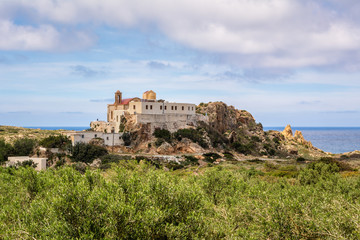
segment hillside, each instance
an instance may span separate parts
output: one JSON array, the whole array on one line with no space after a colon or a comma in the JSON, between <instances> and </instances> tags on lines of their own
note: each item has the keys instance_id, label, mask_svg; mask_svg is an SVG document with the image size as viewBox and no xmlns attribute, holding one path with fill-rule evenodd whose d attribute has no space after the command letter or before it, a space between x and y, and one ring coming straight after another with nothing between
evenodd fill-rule
<instances>
[{"instance_id":1,"label":"hillside","mask_svg":"<svg viewBox=\"0 0 360 240\"><path fill-rule=\"evenodd\" d=\"M222 102L212 102L208 103L200 103L197 107L196 112L208 117L208 121L202 121L198 122L197 126L189 126L185 129L179 129L175 132L171 132L166 129L156 129L153 134L148 124L135 124L131 120L125 121L125 128L129 137L127 147L120 147L115 150L121 153L171 154L182 154L186 153L197 154L202 154L208 152L217 152L219 153L230 152L238 158L249 155L259 157L265 157L292 158L303 157L307 159L314 159L329 155L319 149L315 148L311 143L303 138L302 133L297 131L293 134L290 125L283 132L273 131L263 131L262 123L257 123L253 116L248 112L244 110L239 110Z\"/></svg>"},{"instance_id":2,"label":"hillside","mask_svg":"<svg viewBox=\"0 0 360 240\"><path fill-rule=\"evenodd\" d=\"M11 126L1 126L0 124L0 139L4 139L7 143L13 143L16 139L27 138L36 140L40 140L47 137L51 135L57 135L61 134L62 130L44 130L27 128Z\"/></svg>"}]
</instances>

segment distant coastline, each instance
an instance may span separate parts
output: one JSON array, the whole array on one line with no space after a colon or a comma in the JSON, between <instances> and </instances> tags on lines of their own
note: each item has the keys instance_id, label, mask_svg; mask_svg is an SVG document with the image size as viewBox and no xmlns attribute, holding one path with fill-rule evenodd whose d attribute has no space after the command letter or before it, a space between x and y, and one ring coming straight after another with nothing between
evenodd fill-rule
<instances>
[{"instance_id":1,"label":"distant coastline","mask_svg":"<svg viewBox=\"0 0 360 240\"><path fill-rule=\"evenodd\" d=\"M67 130L82 131L90 128L88 127L90 126L24 126L24 128L36 129L45 130Z\"/></svg>"}]
</instances>

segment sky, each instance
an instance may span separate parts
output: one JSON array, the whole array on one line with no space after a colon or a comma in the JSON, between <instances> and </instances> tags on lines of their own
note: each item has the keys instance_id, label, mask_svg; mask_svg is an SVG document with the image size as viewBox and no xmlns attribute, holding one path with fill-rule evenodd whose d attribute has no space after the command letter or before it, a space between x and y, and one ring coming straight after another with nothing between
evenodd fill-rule
<instances>
[{"instance_id":1,"label":"sky","mask_svg":"<svg viewBox=\"0 0 360 240\"><path fill-rule=\"evenodd\" d=\"M0 125L27 126L88 126L91 120L106 120L106 105L113 102L115 90L121 90L124 97L141 97L144 90L156 91L158 98L174 102L195 103L221 101L252 113L256 120L266 126L353 126L360 128L360 0L190 0L173 1L167 0L0 0Z\"/></svg>"}]
</instances>

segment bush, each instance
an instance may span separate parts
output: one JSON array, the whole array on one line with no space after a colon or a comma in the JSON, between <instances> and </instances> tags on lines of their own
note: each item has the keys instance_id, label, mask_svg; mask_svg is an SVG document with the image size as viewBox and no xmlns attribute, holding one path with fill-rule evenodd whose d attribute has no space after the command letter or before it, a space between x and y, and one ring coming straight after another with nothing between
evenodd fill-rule
<instances>
[{"instance_id":1,"label":"bush","mask_svg":"<svg viewBox=\"0 0 360 240\"><path fill-rule=\"evenodd\" d=\"M203 134L200 129L186 128L188 129L180 129L174 133L174 137L181 142L182 138L187 138L194 142L199 144L200 146L204 148L208 148L209 147L208 145L203 138Z\"/></svg>"},{"instance_id":2,"label":"bush","mask_svg":"<svg viewBox=\"0 0 360 240\"><path fill-rule=\"evenodd\" d=\"M163 138L158 138L155 142L155 146L158 147L162 145L165 141Z\"/></svg>"},{"instance_id":3,"label":"bush","mask_svg":"<svg viewBox=\"0 0 360 240\"><path fill-rule=\"evenodd\" d=\"M74 145L76 146L71 147L70 151L72 155L71 157L74 162L92 163L94 159L105 155L109 152L103 147L90 144L82 143L78 143Z\"/></svg>"},{"instance_id":4,"label":"bush","mask_svg":"<svg viewBox=\"0 0 360 240\"><path fill-rule=\"evenodd\" d=\"M28 156L33 153L33 151L36 145L36 141L32 139L26 138L24 138L15 140L13 146L14 151L13 153L14 155L23 156Z\"/></svg>"},{"instance_id":5,"label":"bush","mask_svg":"<svg viewBox=\"0 0 360 240\"><path fill-rule=\"evenodd\" d=\"M36 168L38 164L35 163L31 160L27 160L25 161L16 163L15 166L16 167L29 167Z\"/></svg>"},{"instance_id":6,"label":"bush","mask_svg":"<svg viewBox=\"0 0 360 240\"><path fill-rule=\"evenodd\" d=\"M7 144L3 139L0 139L0 164L1 164L6 161L7 161L8 156L14 151L12 146L11 144Z\"/></svg>"},{"instance_id":7,"label":"bush","mask_svg":"<svg viewBox=\"0 0 360 240\"><path fill-rule=\"evenodd\" d=\"M336 165L339 169L339 171L354 171L356 170L347 163L343 161L336 160L332 158L328 157L323 157L318 161L328 164L336 164Z\"/></svg>"},{"instance_id":8,"label":"bush","mask_svg":"<svg viewBox=\"0 0 360 240\"><path fill-rule=\"evenodd\" d=\"M299 163L304 162L306 161L305 158L301 157L298 157L296 160L296 162L301 162Z\"/></svg>"},{"instance_id":9,"label":"bush","mask_svg":"<svg viewBox=\"0 0 360 240\"><path fill-rule=\"evenodd\" d=\"M184 155L182 156L186 159L185 160L182 164L186 166L187 165L199 165L198 160L196 157L189 155Z\"/></svg>"},{"instance_id":10,"label":"bush","mask_svg":"<svg viewBox=\"0 0 360 240\"><path fill-rule=\"evenodd\" d=\"M222 157L219 154L210 152L211 153L206 153L202 155L205 157L204 161L211 163L215 162L218 159Z\"/></svg>"},{"instance_id":11,"label":"bush","mask_svg":"<svg viewBox=\"0 0 360 240\"><path fill-rule=\"evenodd\" d=\"M87 170L84 164L80 167L83 174L71 167L47 170L39 173L30 168L0 168L0 187L1 191L0 204L0 239L359 239L360 176L336 179L332 177L322 179L316 184L304 185L295 180L270 176L255 169L215 167L204 169L199 175L187 174L180 175L176 172L157 170L152 166L142 163L137 164L130 161L126 164L116 166L107 174L97 171ZM288 173L278 172L273 175L286 177ZM317 167L330 165L320 162L316 162ZM337 176L336 172L330 171L332 176Z\"/></svg>"},{"instance_id":12,"label":"bush","mask_svg":"<svg viewBox=\"0 0 360 240\"><path fill-rule=\"evenodd\" d=\"M234 159L234 155L230 152L227 152L227 151L223 153L225 158L225 159L229 160L233 160Z\"/></svg>"},{"instance_id":13,"label":"bush","mask_svg":"<svg viewBox=\"0 0 360 240\"><path fill-rule=\"evenodd\" d=\"M242 144L239 142L235 142L232 144L232 148L239 153L245 154L246 155L250 154L254 151L256 146L255 145L253 142L251 142L247 144Z\"/></svg>"},{"instance_id":14,"label":"bush","mask_svg":"<svg viewBox=\"0 0 360 240\"><path fill-rule=\"evenodd\" d=\"M125 147L126 146L130 146L131 142L131 133L129 132L125 132L122 134L122 138L124 142Z\"/></svg>"},{"instance_id":15,"label":"bush","mask_svg":"<svg viewBox=\"0 0 360 240\"><path fill-rule=\"evenodd\" d=\"M156 138L165 140L167 142L171 143L172 137L170 131L169 131L165 129L155 128L157 129L155 129L153 134Z\"/></svg>"},{"instance_id":16,"label":"bush","mask_svg":"<svg viewBox=\"0 0 360 240\"><path fill-rule=\"evenodd\" d=\"M340 170L338 166L336 164L332 163L316 162L312 162L304 169L300 171L298 178L300 183L304 185L310 185L315 184L323 180L325 180L333 178L334 174L339 172Z\"/></svg>"},{"instance_id":17,"label":"bush","mask_svg":"<svg viewBox=\"0 0 360 240\"><path fill-rule=\"evenodd\" d=\"M71 140L66 136L62 135L52 135L40 141L39 145L42 146L46 148L59 148L63 150L64 150L71 144Z\"/></svg>"}]
</instances>

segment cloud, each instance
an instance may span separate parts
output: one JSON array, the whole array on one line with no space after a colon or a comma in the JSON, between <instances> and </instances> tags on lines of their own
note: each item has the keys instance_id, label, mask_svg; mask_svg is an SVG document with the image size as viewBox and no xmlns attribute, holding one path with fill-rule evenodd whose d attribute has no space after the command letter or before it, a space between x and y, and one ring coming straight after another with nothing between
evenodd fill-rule
<instances>
[{"instance_id":1,"label":"cloud","mask_svg":"<svg viewBox=\"0 0 360 240\"><path fill-rule=\"evenodd\" d=\"M4 2L0 8L3 18L13 19L19 16L36 25L27 26L17 25L7 20L2 20L0 30L1 36L5 36L0 43L0 49L13 50L53 50L59 47L70 46L74 49L90 46L94 40L89 33L79 30L85 25L90 24L95 27L104 25L122 29L134 28L147 32L158 31L174 41L200 52L215 54L227 64L235 64L249 68L259 67L272 68L296 68L330 66L337 65L341 66L360 60L360 18L357 13L360 8L360 4L354 0L339 1L331 0L318 1L302 0L216 0L212 1L202 0L184 0L180 1L156 0L151 1L133 0L110 0L106 1L98 0L65 0L61 1L43 0L24 1L20 0ZM71 44L62 42L68 38L72 39ZM68 29L65 32L58 29ZM162 66L155 64L154 68Z\"/></svg>"},{"instance_id":2,"label":"cloud","mask_svg":"<svg viewBox=\"0 0 360 240\"><path fill-rule=\"evenodd\" d=\"M243 81L256 82L272 80L277 80L277 81L290 78L294 74L293 71L285 69L278 69L264 68L248 69L246 68L240 72L228 70L222 73L218 74L215 75L215 78L221 80L227 79L230 80Z\"/></svg>"},{"instance_id":3,"label":"cloud","mask_svg":"<svg viewBox=\"0 0 360 240\"><path fill-rule=\"evenodd\" d=\"M71 66L72 72L73 74L80 75L84 77L93 77L106 74L104 71L97 71L90 68L86 67L82 65L77 65L75 66Z\"/></svg>"},{"instance_id":4,"label":"cloud","mask_svg":"<svg viewBox=\"0 0 360 240\"><path fill-rule=\"evenodd\" d=\"M8 51L12 50L35 51L67 51L90 46L93 42L92 38L85 33L80 31L71 31L69 30L61 32L57 30L54 26L47 24L42 24L36 27L28 25L17 25L10 21L0 19L0 50L4 50Z\"/></svg>"},{"instance_id":5,"label":"cloud","mask_svg":"<svg viewBox=\"0 0 360 240\"><path fill-rule=\"evenodd\" d=\"M151 61L147 63L147 66L151 68L152 69L158 69L160 70L171 67L171 65L169 64L165 64L161 62L155 61Z\"/></svg>"}]
</instances>

